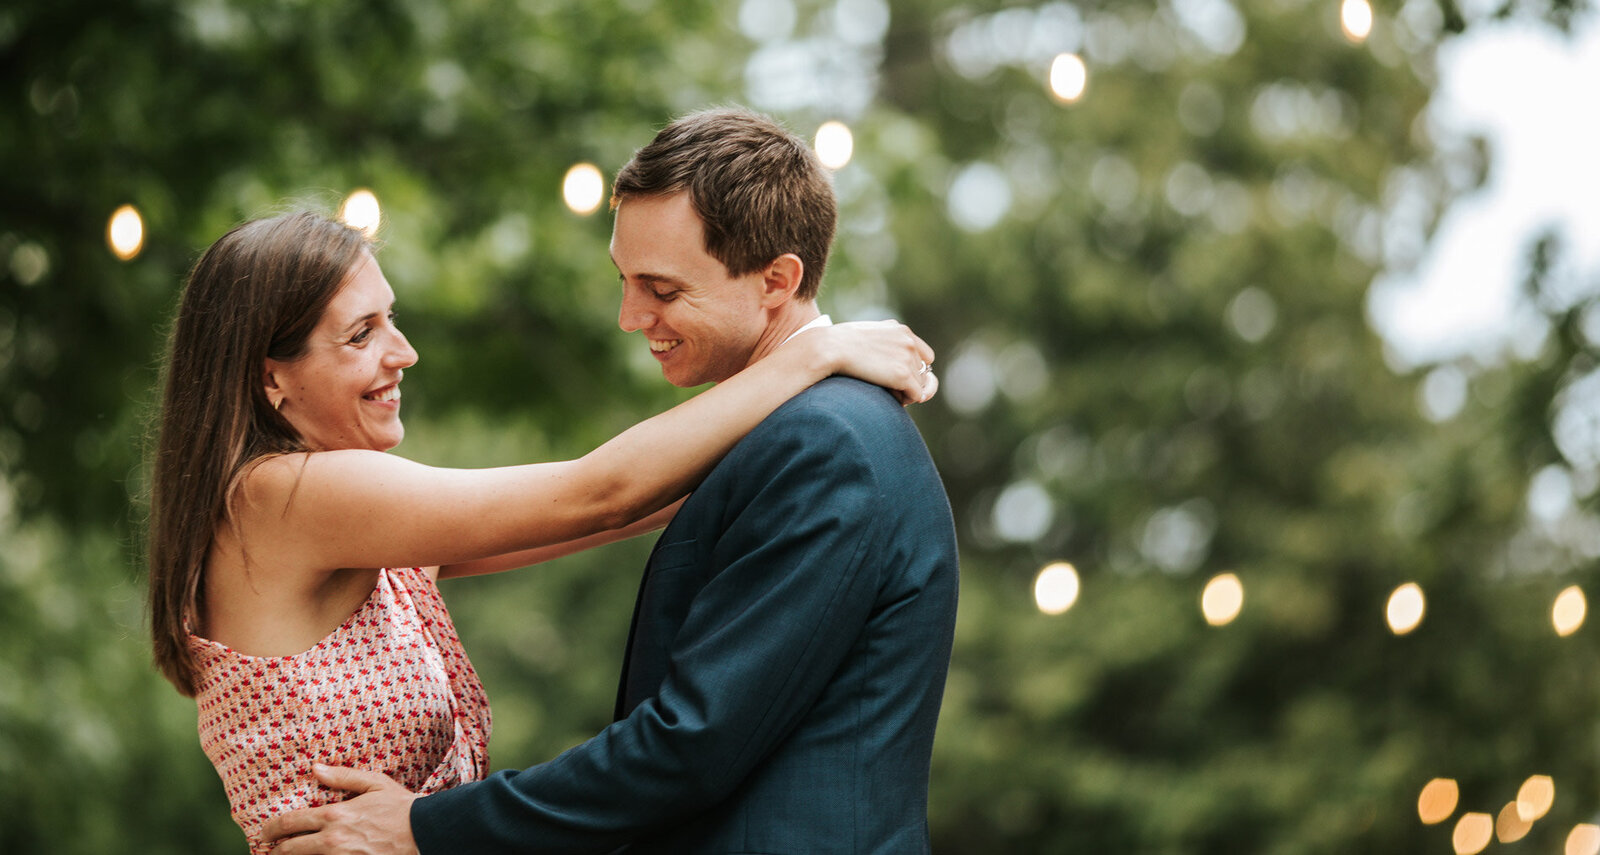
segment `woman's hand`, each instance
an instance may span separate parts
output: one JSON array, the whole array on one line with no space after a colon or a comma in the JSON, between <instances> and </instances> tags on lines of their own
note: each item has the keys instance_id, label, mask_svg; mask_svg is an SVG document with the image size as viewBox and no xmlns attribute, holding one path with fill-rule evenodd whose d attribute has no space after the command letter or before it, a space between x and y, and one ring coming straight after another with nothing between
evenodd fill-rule
<instances>
[{"instance_id":1,"label":"woman's hand","mask_svg":"<svg viewBox=\"0 0 1600 855\"><path fill-rule=\"evenodd\" d=\"M830 373L843 374L887 388L904 404L925 402L936 394L939 383L931 368L935 355L933 349L905 325L893 320L842 323L808 330L796 336L793 343L821 348L825 364L831 367Z\"/></svg>"}]
</instances>

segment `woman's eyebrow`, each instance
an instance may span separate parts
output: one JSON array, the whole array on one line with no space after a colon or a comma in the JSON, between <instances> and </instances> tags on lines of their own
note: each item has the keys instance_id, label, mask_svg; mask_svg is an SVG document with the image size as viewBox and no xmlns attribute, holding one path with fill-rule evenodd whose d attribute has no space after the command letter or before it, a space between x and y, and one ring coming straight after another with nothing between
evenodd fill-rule
<instances>
[{"instance_id":1,"label":"woman's eyebrow","mask_svg":"<svg viewBox=\"0 0 1600 855\"><path fill-rule=\"evenodd\" d=\"M342 333L351 331L387 313L382 312L373 311L351 320L338 328ZM389 310L392 311L392 305Z\"/></svg>"}]
</instances>

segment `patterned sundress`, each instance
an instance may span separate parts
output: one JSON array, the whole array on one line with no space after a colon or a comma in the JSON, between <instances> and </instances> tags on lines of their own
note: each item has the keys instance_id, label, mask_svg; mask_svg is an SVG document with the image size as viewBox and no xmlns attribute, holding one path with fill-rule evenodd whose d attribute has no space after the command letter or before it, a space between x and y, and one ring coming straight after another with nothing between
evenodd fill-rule
<instances>
[{"instance_id":1,"label":"patterned sundress","mask_svg":"<svg viewBox=\"0 0 1600 855\"><path fill-rule=\"evenodd\" d=\"M304 653L279 657L250 656L191 633L190 642L198 663L197 699L200 743L221 777L233 816L256 854L271 851L261 839L262 825L275 814L341 800L349 795L320 786L311 773L313 762L385 772L412 791L429 793L485 776L491 720L486 694L463 649L434 581L421 569L383 569L369 599L338 628Z\"/></svg>"}]
</instances>

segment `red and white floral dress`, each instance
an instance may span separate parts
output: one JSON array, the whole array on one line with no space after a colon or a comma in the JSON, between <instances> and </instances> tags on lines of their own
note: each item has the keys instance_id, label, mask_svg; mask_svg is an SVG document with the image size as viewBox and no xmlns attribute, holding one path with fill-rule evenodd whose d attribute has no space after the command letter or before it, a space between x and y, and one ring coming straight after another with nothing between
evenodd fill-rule
<instances>
[{"instance_id":1,"label":"red and white floral dress","mask_svg":"<svg viewBox=\"0 0 1600 855\"><path fill-rule=\"evenodd\" d=\"M322 787L311 774L313 762L383 771L414 792L433 792L485 776L491 720L486 694L461 645L434 581L421 569L383 569L369 599L338 628L304 653L280 657L249 656L191 633L190 642L198 663L197 700L201 744L223 781L232 813L256 854L271 851L261 839L261 828L273 814L340 801L348 795Z\"/></svg>"}]
</instances>

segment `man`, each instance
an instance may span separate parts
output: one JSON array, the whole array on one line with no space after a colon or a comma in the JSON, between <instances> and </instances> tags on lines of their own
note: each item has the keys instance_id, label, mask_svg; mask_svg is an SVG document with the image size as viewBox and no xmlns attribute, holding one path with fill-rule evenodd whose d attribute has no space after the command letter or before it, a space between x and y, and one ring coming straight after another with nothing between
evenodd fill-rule
<instances>
[{"instance_id":1,"label":"man","mask_svg":"<svg viewBox=\"0 0 1600 855\"><path fill-rule=\"evenodd\" d=\"M835 376L785 404L736 446L683 505L654 547L636 604L614 723L595 737L544 764L419 798L367 772L324 773L326 782L368 794L276 824L277 833L321 829L317 835L289 840L279 852L410 852L410 836L422 853L539 852L719 853L917 853L929 850L926 810L930 752L950 654L957 597L957 560L949 504L919 433L888 391ZM810 325L828 323L814 302L835 228L836 204L829 178L806 144L764 117L740 109L690 114L668 126L615 179L612 254L624 286L619 325L643 334L669 382L685 387L724 380Z\"/></svg>"}]
</instances>

